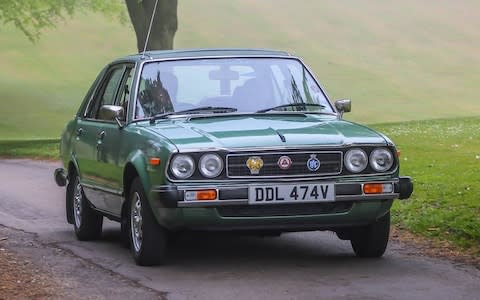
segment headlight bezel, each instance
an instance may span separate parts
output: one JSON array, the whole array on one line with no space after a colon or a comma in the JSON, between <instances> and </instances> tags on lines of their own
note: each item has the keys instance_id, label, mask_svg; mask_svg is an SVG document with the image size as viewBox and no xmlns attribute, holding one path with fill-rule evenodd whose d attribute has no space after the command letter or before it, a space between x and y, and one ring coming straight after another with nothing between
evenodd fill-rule
<instances>
[{"instance_id":1,"label":"headlight bezel","mask_svg":"<svg viewBox=\"0 0 480 300\"><path fill-rule=\"evenodd\" d=\"M377 172L382 173L386 172L392 168L395 163L395 158L392 152L388 149L384 147L381 147L373 149L369 156L369 164L373 171ZM379 152L386 154L387 154L388 158L391 161L385 166L387 167L379 167L377 160L374 156L378 155Z\"/></svg>"},{"instance_id":2,"label":"headlight bezel","mask_svg":"<svg viewBox=\"0 0 480 300\"><path fill-rule=\"evenodd\" d=\"M175 182L193 181L204 182L210 180L225 180L230 178L227 172L228 163L227 159L229 152L221 151L187 151L183 152L175 152L170 155L165 174L168 180ZM343 152L339 176L362 176L380 174L389 174L398 170L398 157L396 149L394 145L355 144L345 148L340 152ZM180 173L175 169L176 161L180 157L189 157L193 162L193 166L188 173L184 174ZM202 171L203 162L208 158L212 158L212 154L216 159L219 164L216 172L212 173ZM373 163L380 148L382 152L388 150L388 159L390 162L383 168L379 168ZM351 162L351 155L357 153L362 153L360 160L364 162L358 167L354 168ZM332 151L329 147L327 150Z\"/></svg>"},{"instance_id":3,"label":"headlight bezel","mask_svg":"<svg viewBox=\"0 0 480 300\"><path fill-rule=\"evenodd\" d=\"M352 173L357 174L362 172L368 167L369 163L369 157L365 150L361 148L352 148L345 152L344 159L344 165L347 170ZM351 156L355 154L360 154L363 158L365 162L364 162L363 166L359 167L352 166L351 160Z\"/></svg>"},{"instance_id":4,"label":"headlight bezel","mask_svg":"<svg viewBox=\"0 0 480 300\"><path fill-rule=\"evenodd\" d=\"M196 168L196 164L195 160L191 155L185 154L177 154L171 159L169 168L171 173L176 179L183 180L190 178L194 175ZM176 161L183 158L191 164L191 167L189 171L185 174L179 173L180 172L176 166L177 166Z\"/></svg>"},{"instance_id":5,"label":"headlight bezel","mask_svg":"<svg viewBox=\"0 0 480 300\"><path fill-rule=\"evenodd\" d=\"M224 162L222 158L219 154L215 153L204 153L200 158L198 162L198 169L201 175L208 179L216 178L221 175L224 169ZM208 162L206 160L210 158L213 158L218 164L218 169L214 172L208 175L209 169L204 165Z\"/></svg>"}]
</instances>

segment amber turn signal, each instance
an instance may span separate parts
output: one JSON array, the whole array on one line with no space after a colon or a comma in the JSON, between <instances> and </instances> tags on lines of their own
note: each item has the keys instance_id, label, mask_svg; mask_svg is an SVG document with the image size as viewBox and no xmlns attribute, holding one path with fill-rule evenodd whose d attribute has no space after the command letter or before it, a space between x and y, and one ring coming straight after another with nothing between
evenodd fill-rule
<instances>
[{"instance_id":1,"label":"amber turn signal","mask_svg":"<svg viewBox=\"0 0 480 300\"><path fill-rule=\"evenodd\" d=\"M208 201L217 200L217 190L213 189L209 189L207 190L202 190L186 191L185 194L185 201Z\"/></svg>"},{"instance_id":2,"label":"amber turn signal","mask_svg":"<svg viewBox=\"0 0 480 300\"><path fill-rule=\"evenodd\" d=\"M391 183L368 183L363 186L363 190L364 194L380 194L393 193L393 184Z\"/></svg>"},{"instance_id":3,"label":"amber turn signal","mask_svg":"<svg viewBox=\"0 0 480 300\"><path fill-rule=\"evenodd\" d=\"M150 165L152 166L156 166L160 165L161 161L160 158L155 157L151 157L153 158L150 158Z\"/></svg>"},{"instance_id":4,"label":"amber turn signal","mask_svg":"<svg viewBox=\"0 0 480 300\"><path fill-rule=\"evenodd\" d=\"M197 191L196 198L201 201L204 200L216 200L217 198L217 191L215 190L200 190L202 191Z\"/></svg>"},{"instance_id":5,"label":"amber turn signal","mask_svg":"<svg viewBox=\"0 0 480 300\"><path fill-rule=\"evenodd\" d=\"M365 184L363 188L364 195L365 194L379 194L383 193L383 184L375 183L371 183L373 184Z\"/></svg>"}]
</instances>

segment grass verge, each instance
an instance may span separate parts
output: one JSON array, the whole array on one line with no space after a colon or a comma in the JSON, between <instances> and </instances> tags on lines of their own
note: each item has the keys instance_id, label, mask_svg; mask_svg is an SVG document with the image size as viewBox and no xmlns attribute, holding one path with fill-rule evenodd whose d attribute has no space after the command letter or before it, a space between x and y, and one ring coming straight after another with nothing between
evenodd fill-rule
<instances>
[{"instance_id":1,"label":"grass verge","mask_svg":"<svg viewBox=\"0 0 480 300\"><path fill-rule=\"evenodd\" d=\"M401 228L407 229L414 233L440 241L447 241L466 250L480 256L480 171L480 117L468 118L405 122L407 123L373 125L373 127L393 139L402 153L401 158L401 174L412 176L415 185L413 197L406 201L396 201L393 207L392 214L394 223ZM0 141L0 156L15 157L25 157L47 159L58 159L58 140L48 140L22 141Z\"/></svg>"},{"instance_id":2,"label":"grass verge","mask_svg":"<svg viewBox=\"0 0 480 300\"><path fill-rule=\"evenodd\" d=\"M395 124L375 125L374 127L393 139L401 151L401 174L412 176L414 183L414 193L408 201L396 201L393 208L393 221L400 226L409 230L414 233L444 241L451 241L456 245L480 255L480 171L480 117L471 118L419 121Z\"/></svg>"},{"instance_id":3,"label":"grass verge","mask_svg":"<svg viewBox=\"0 0 480 300\"><path fill-rule=\"evenodd\" d=\"M8 140L0 141L0 157L21 158L25 158L44 159L48 160L53 159L59 159L59 139L42 139L40 140Z\"/></svg>"}]
</instances>

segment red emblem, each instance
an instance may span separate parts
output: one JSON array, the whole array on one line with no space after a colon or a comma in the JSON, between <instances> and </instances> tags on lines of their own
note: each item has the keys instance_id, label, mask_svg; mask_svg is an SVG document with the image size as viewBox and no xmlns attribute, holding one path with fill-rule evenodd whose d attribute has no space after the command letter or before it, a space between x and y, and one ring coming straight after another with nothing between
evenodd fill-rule
<instances>
[{"instance_id":1,"label":"red emblem","mask_svg":"<svg viewBox=\"0 0 480 300\"><path fill-rule=\"evenodd\" d=\"M277 163L280 169L285 170L290 168L292 164L292 160L287 156L282 156L278 159Z\"/></svg>"}]
</instances>

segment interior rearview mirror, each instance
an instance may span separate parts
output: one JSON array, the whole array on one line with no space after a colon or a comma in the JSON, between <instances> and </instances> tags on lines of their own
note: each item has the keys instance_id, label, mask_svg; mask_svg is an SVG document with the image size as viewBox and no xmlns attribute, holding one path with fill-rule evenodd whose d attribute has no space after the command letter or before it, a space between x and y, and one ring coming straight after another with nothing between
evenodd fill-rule
<instances>
[{"instance_id":1,"label":"interior rearview mirror","mask_svg":"<svg viewBox=\"0 0 480 300\"><path fill-rule=\"evenodd\" d=\"M351 100L343 99L342 100L338 100L335 102L335 106L339 113L343 116L343 113L350 112L351 110Z\"/></svg>"}]
</instances>

